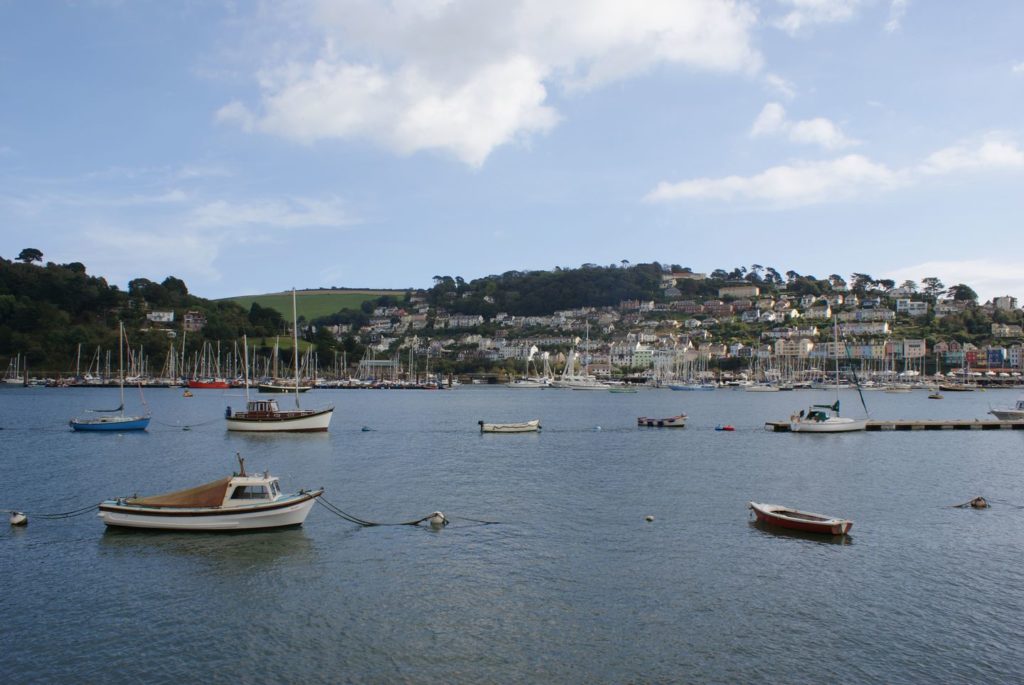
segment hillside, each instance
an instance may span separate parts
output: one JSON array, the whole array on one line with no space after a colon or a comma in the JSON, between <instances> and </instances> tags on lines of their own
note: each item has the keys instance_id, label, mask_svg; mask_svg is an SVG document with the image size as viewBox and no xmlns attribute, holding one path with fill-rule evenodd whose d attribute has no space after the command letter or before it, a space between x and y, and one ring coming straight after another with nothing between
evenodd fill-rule
<instances>
[{"instance_id":1,"label":"hillside","mask_svg":"<svg viewBox=\"0 0 1024 685\"><path fill-rule=\"evenodd\" d=\"M401 300L405 295L405 291L397 290L368 290L327 289L323 290L296 290L296 306L299 317L308 321L331 315L344 309L358 310L363 302L383 297L393 297ZM276 310L285 319L290 321L292 313L292 296L290 291L284 292L239 296L217 300L234 302L247 311L251 309L252 304L256 303L261 307Z\"/></svg>"}]
</instances>

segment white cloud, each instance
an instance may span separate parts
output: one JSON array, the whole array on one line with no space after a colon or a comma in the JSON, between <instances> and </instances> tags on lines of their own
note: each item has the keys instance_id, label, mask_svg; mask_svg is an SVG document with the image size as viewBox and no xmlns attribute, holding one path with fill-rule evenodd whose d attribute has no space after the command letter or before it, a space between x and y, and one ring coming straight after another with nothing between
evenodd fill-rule
<instances>
[{"instance_id":1,"label":"white cloud","mask_svg":"<svg viewBox=\"0 0 1024 685\"><path fill-rule=\"evenodd\" d=\"M730 176L722 178L700 178L674 183L662 181L644 199L650 202L696 199L761 203L777 206L795 206L847 199L867 192L893 190L938 175L966 172L1024 170L1024 152L1012 141L993 133L973 143L961 143L938 151L928 156L921 164L903 169L892 169L859 155L848 155L834 160L815 162L802 161L770 168L752 176ZM762 129L770 130L778 122L777 111L773 109L760 120Z\"/></svg>"},{"instance_id":2,"label":"white cloud","mask_svg":"<svg viewBox=\"0 0 1024 685\"><path fill-rule=\"evenodd\" d=\"M1024 62L1016 63L1012 68L1012 73L1017 74L1024 74Z\"/></svg>"},{"instance_id":3,"label":"white cloud","mask_svg":"<svg viewBox=\"0 0 1024 685\"><path fill-rule=\"evenodd\" d=\"M815 25L846 21L852 18L856 10L861 4L861 0L779 0L779 3L791 8L787 14L773 22L776 27L785 31L791 35L795 35Z\"/></svg>"},{"instance_id":4,"label":"white cloud","mask_svg":"<svg viewBox=\"0 0 1024 685\"><path fill-rule=\"evenodd\" d=\"M84 229L83 233L86 238L75 252L74 260L84 262L91 273L101 274L111 282L124 283L143 274L173 274L189 282L197 280L217 280L221 277L214 263L222 247L222 240L183 230L145 230L135 226L125 228L103 222Z\"/></svg>"},{"instance_id":5,"label":"white cloud","mask_svg":"<svg viewBox=\"0 0 1024 685\"><path fill-rule=\"evenodd\" d=\"M787 100L793 99L796 94L796 88L791 82L776 74L770 73L765 75L763 81L769 88Z\"/></svg>"},{"instance_id":6,"label":"white cloud","mask_svg":"<svg viewBox=\"0 0 1024 685\"><path fill-rule=\"evenodd\" d=\"M928 156L918 169L921 173L929 175L946 174L959 171L1018 169L1024 168L1024 153L1015 142L996 134L991 134L981 140L974 142L963 142L940 150Z\"/></svg>"},{"instance_id":7,"label":"white cloud","mask_svg":"<svg viewBox=\"0 0 1024 685\"><path fill-rule=\"evenodd\" d=\"M884 27L886 32L893 33L900 29L902 20L906 13L909 0L891 0L889 17Z\"/></svg>"},{"instance_id":8,"label":"white cloud","mask_svg":"<svg viewBox=\"0 0 1024 685\"><path fill-rule=\"evenodd\" d=\"M825 118L817 118L792 122L787 119L785 109L778 103L767 103L759 114L751 128L750 135L754 137L777 135L785 135L793 142L805 144L816 144L828 150L837 150L856 145L860 142L844 135L837 125Z\"/></svg>"},{"instance_id":9,"label":"white cloud","mask_svg":"<svg viewBox=\"0 0 1024 685\"><path fill-rule=\"evenodd\" d=\"M245 203L236 203L220 200L205 203L192 209L186 222L188 226L199 228L214 228L219 229L258 226L284 229L318 227L340 227L355 224L355 219L349 216L340 200L334 199L325 201L306 198L284 199Z\"/></svg>"},{"instance_id":10,"label":"white cloud","mask_svg":"<svg viewBox=\"0 0 1024 685\"><path fill-rule=\"evenodd\" d=\"M697 69L726 72L755 72L762 60L751 44L751 32L757 21L755 10L742 0L651 0L640 10L616 0L568 0L556 3L527 0L491 3L468 0L382 4L367 0L323 1L311 13L297 43L324 45L315 59L297 55L259 71L260 105L253 108L235 100L215 113L220 121L310 144L323 139L369 139L402 155L432 149L448 151L470 166L480 166L496 147L552 130L560 116L548 102L549 88L590 89L639 75L662 63Z\"/></svg>"},{"instance_id":11,"label":"white cloud","mask_svg":"<svg viewBox=\"0 0 1024 685\"><path fill-rule=\"evenodd\" d=\"M782 206L798 206L851 197L869 188L886 189L895 188L903 183L902 175L859 155L848 155L837 159L818 162L801 162L773 167L751 177L733 176L715 179L704 178L674 183L663 182L647 195L646 200L653 202L687 199L709 199L726 201L759 202Z\"/></svg>"},{"instance_id":12,"label":"white cloud","mask_svg":"<svg viewBox=\"0 0 1024 685\"><path fill-rule=\"evenodd\" d=\"M901 267L884 274L881 278L890 278L899 283L905 280L919 281L927 277L938 277L947 288L964 282L975 290L982 302L1004 295L1024 296L1024 276L1016 260L982 259L939 261L932 261Z\"/></svg>"}]
</instances>

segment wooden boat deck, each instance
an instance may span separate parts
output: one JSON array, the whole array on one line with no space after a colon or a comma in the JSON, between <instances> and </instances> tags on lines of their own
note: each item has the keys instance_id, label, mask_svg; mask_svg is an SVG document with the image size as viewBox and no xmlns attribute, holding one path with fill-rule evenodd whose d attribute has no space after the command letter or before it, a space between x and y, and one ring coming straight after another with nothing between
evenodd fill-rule
<instances>
[{"instance_id":1,"label":"wooden boat deck","mask_svg":"<svg viewBox=\"0 0 1024 685\"><path fill-rule=\"evenodd\" d=\"M964 419L932 420L910 419L899 419L895 420L869 420L866 425L865 431L923 431L946 430L1024 430L1024 421L1011 421ZM769 421L765 423L765 430L775 432L790 432L790 421Z\"/></svg>"}]
</instances>

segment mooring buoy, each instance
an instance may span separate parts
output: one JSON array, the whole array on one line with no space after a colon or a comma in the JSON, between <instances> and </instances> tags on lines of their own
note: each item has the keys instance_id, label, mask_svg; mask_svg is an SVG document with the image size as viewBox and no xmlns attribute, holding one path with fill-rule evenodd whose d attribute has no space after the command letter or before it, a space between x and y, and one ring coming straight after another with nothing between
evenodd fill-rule
<instances>
[{"instance_id":1,"label":"mooring buoy","mask_svg":"<svg viewBox=\"0 0 1024 685\"><path fill-rule=\"evenodd\" d=\"M23 526L27 525L28 519L24 513L16 511L10 511L10 516L9 520L11 526Z\"/></svg>"},{"instance_id":2,"label":"mooring buoy","mask_svg":"<svg viewBox=\"0 0 1024 685\"><path fill-rule=\"evenodd\" d=\"M655 517L652 515L648 515L645 517L645 521L649 522L653 522Z\"/></svg>"},{"instance_id":3,"label":"mooring buoy","mask_svg":"<svg viewBox=\"0 0 1024 685\"><path fill-rule=\"evenodd\" d=\"M448 525L449 522L443 513L439 511L435 511L428 519L430 525L435 528L441 528Z\"/></svg>"}]
</instances>

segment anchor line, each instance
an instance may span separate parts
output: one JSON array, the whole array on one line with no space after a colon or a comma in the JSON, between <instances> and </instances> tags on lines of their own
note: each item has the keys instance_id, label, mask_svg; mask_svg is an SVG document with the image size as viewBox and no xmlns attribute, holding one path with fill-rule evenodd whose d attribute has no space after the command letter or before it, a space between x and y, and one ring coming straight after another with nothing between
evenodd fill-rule
<instances>
[{"instance_id":1,"label":"anchor line","mask_svg":"<svg viewBox=\"0 0 1024 685\"><path fill-rule=\"evenodd\" d=\"M460 520L467 521L484 525L499 525L502 523L499 521L490 521L458 516L447 516L451 520Z\"/></svg>"},{"instance_id":2,"label":"anchor line","mask_svg":"<svg viewBox=\"0 0 1024 685\"><path fill-rule=\"evenodd\" d=\"M362 519L343 511L335 505L326 500L320 495L315 501L332 513L343 519L363 527L390 526L401 526L406 525L411 526L415 526L428 520L433 516L433 513L416 520L404 522L390 523L373 522Z\"/></svg>"},{"instance_id":3,"label":"anchor line","mask_svg":"<svg viewBox=\"0 0 1024 685\"><path fill-rule=\"evenodd\" d=\"M152 420L153 423L173 428L182 428L180 429L190 428L208 425L222 420L220 417L200 423L192 424L173 424L156 420Z\"/></svg>"},{"instance_id":4,"label":"anchor line","mask_svg":"<svg viewBox=\"0 0 1024 685\"><path fill-rule=\"evenodd\" d=\"M35 517L46 520L57 520L70 518L83 515L99 509L99 504L94 504L82 508L65 512L52 513L20 512L28 516Z\"/></svg>"}]
</instances>

